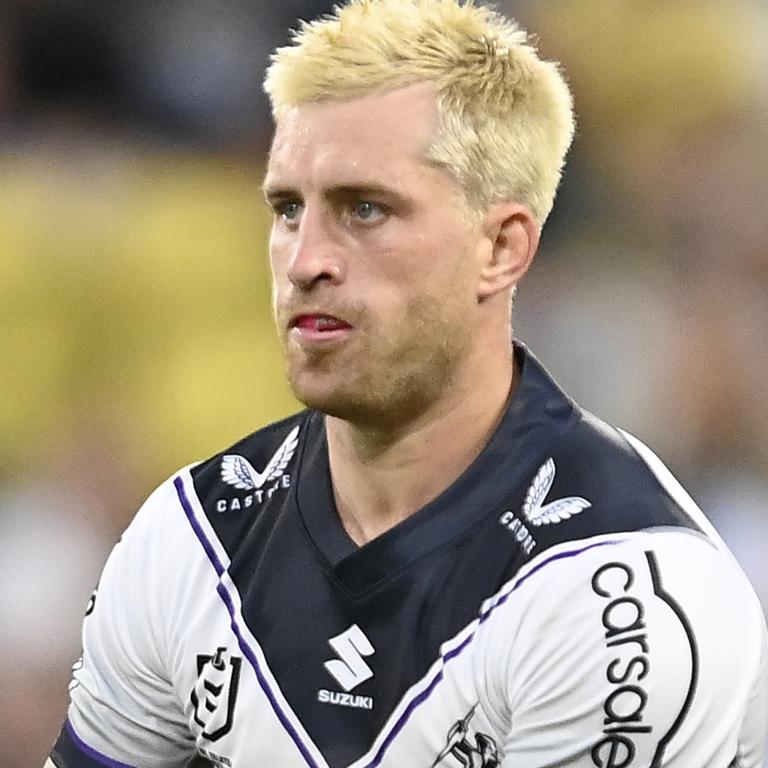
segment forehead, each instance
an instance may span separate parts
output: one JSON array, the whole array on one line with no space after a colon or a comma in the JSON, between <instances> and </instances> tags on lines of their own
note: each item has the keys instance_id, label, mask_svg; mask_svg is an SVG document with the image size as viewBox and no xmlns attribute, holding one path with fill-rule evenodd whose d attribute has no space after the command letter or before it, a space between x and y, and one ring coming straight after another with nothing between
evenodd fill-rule
<instances>
[{"instance_id":1,"label":"forehead","mask_svg":"<svg viewBox=\"0 0 768 768\"><path fill-rule=\"evenodd\" d=\"M420 84L345 101L330 101L304 104L289 108L277 123L267 171L266 185L337 182L341 176L350 182L374 177L381 181L404 182L403 175L432 170L425 156L438 126L437 102L432 85Z\"/></svg>"}]
</instances>

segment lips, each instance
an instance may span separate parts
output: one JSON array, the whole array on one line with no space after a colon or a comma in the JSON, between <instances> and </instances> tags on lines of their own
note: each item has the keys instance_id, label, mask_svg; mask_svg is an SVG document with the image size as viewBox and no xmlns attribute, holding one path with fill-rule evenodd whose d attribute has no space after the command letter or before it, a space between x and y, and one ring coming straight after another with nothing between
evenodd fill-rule
<instances>
[{"instance_id":1,"label":"lips","mask_svg":"<svg viewBox=\"0 0 768 768\"><path fill-rule=\"evenodd\" d=\"M300 314L291 319L290 327L317 333L330 332L351 329L351 326L345 321L331 315L321 314Z\"/></svg>"}]
</instances>

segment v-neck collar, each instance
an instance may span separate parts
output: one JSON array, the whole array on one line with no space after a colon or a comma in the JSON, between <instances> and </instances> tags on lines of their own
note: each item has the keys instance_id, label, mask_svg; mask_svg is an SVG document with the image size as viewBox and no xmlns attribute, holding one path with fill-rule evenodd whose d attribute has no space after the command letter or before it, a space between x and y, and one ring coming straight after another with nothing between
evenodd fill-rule
<instances>
[{"instance_id":1,"label":"v-neck collar","mask_svg":"<svg viewBox=\"0 0 768 768\"><path fill-rule=\"evenodd\" d=\"M308 534L340 583L353 593L361 593L397 574L411 563L465 532L493 512L498 512L518 487L528 482L554 438L564 430L574 416L575 406L525 346L516 342L514 351L520 377L517 389L509 401L499 424L477 459L444 491L414 514L363 546L358 547L343 528L336 507L332 488L324 417L319 413L310 411L296 493L297 505Z\"/></svg>"}]
</instances>

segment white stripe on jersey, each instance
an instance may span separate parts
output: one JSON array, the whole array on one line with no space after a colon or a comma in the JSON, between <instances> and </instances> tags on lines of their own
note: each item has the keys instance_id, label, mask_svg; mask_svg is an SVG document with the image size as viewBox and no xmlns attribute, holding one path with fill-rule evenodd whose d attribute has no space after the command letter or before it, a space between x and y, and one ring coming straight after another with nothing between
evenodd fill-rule
<instances>
[{"instance_id":1,"label":"white stripe on jersey","mask_svg":"<svg viewBox=\"0 0 768 768\"><path fill-rule=\"evenodd\" d=\"M183 471L174 482L181 505L212 566L219 576L218 592L230 615L232 630L244 655L249 661L260 685L280 722L295 744L309 768L328 768L328 764L289 705L267 662L261 646L244 621L240 594L229 573L230 560L201 507L188 471Z\"/></svg>"}]
</instances>

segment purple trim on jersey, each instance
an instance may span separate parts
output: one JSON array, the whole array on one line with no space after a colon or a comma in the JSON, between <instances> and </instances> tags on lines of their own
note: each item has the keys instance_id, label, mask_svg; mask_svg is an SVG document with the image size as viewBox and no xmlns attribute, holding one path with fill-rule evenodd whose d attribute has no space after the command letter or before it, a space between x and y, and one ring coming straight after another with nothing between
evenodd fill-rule
<instances>
[{"instance_id":1,"label":"purple trim on jersey","mask_svg":"<svg viewBox=\"0 0 768 768\"><path fill-rule=\"evenodd\" d=\"M620 541L610 540L589 545L577 550L571 550L554 555L536 566L518 580L510 591L500 597L486 612L481 614L478 622L482 624L497 607L505 603L511 594L515 591L532 576L551 562L576 556L586 551L599 547L613 545L620 543Z\"/></svg>"},{"instance_id":2,"label":"purple trim on jersey","mask_svg":"<svg viewBox=\"0 0 768 768\"><path fill-rule=\"evenodd\" d=\"M254 669L258 682L268 699L277 717L296 745L304 759L311 768L321 768L315 760L284 712L271 689L262 671L255 654L243 635L236 619L236 609L232 598L227 589L220 580L217 586L217 591L225 605L230 616L230 626L237 639L239 647ZM187 495L183 482L180 477L175 477L174 483L180 502L187 518L194 532L220 579L226 570L195 516Z\"/></svg>"},{"instance_id":3,"label":"purple trim on jersey","mask_svg":"<svg viewBox=\"0 0 768 768\"><path fill-rule=\"evenodd\" d=\"M419 706L426 701L443 677L442 667L423 691L418 694L407 706L392 728L372 760L364 768L376 768L382 761L386 752L393 741ZM554 555L536 566L518 580L510 590L499 598L493 605L480 615L478 625L486 621L493 612L507 601L510 595L514 592L529 578L551 562L576 556L586 551L599 547L617 544L621 541L611 540L588 545L577 550L571 550ZM459 655L471 642L477 634L473 632L456 647L447 652L442 658L443 664Z\"/></svg>"},{"instance_id":4,"label":"purple trim on jersey","mask_svg":"<svg viewBox=\"0 0 768 768\"><path fill-rule=\"evenodd\" d=\"M110 758L91 747L79 737L70 721L67 719L64 724L65 729L76 747L91 759L109 768L133 768L133 767Z\"/></svg>"}]
</instances>

